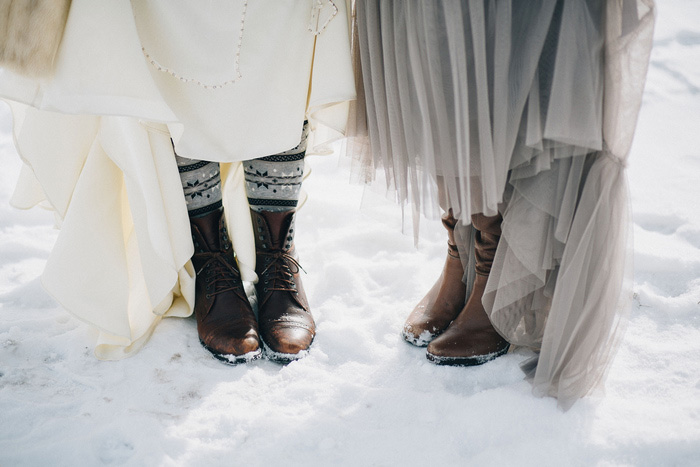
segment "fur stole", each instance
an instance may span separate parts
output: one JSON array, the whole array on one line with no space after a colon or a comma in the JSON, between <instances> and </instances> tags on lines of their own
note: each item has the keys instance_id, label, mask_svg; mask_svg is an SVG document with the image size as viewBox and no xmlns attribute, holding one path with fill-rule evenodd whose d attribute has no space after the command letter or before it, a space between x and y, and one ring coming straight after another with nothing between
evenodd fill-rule
<instances>
[{"instance_id":1,"label":"fur stole","mask_svg":"<svg viewBox=\"0 0 700 467\"><path fill-rule=\"evenodd\" d=\"M71 0L0 0L0 66L5 67L23 75L35 78L49 77L53 71L55 58L63 33L66 23Z\"/></svg>"}]
</instances>

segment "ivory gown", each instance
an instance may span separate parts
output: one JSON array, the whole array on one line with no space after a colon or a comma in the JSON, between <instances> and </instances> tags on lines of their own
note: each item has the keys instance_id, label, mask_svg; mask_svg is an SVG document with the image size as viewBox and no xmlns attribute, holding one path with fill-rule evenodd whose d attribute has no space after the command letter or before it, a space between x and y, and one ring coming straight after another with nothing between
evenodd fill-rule
<instances>
[{"instance_id":1,"label":"ivory gown","mask_svg":"<svg viewBox=\"0 0 700 467\"><path fill-rule=\"evenodd\" d=\"M101 331L94 353L101 359L118 359L139 350L163 316L190 316L194 300L194 272L189 260L193 252L188 218L172 145L184 157L223 162L224 201L243 280L256 281L254 245L240 161L278 153L297 145L303 121L308 117L316 134L309 146L323 151L323 143L343 135L347 116L347 101L355 97L350 55L347 8L344 0L248 0L225 2L218 0L108 0L73 0L52 79L37 81L0 69L0 96L10 104L14 117L14 134L18 152L25 163L11 203L21 209L41 205L54 209L61 231L42 278L43 286L64 308Z\"/></svg>"},{"instance_id":2,"label":"ivory gown","mask_svg":"<svg viewBox=\"0 0 700 467\"><path fill-rule=\"evenodd\" d=\"M624 328L624 312L629 304L629 213L625 168L637 119L651 49L655 7L653 0L497 0L395 1L357 0L355 54L359 98L349 125L350 153L361 162L362 175L369 183L382 168L388 186L402 203L411 203L413 211L436 217L442 209L452 208L457 217L468 223L472 213L503 214L502 234L483 300L494 327L511 343L535 349L539 356L523 365L538 395L554 395L565 408L601 384ZM473 280L473 230L467 225L456 230L462 258L471 258L466 267L468 288Z\"/></svg>"}]
</instances>

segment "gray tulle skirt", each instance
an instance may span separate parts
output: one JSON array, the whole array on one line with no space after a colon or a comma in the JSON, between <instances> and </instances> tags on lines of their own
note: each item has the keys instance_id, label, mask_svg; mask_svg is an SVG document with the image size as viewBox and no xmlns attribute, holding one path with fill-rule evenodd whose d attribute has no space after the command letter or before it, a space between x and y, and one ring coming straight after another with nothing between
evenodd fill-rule
<instances>
[{"instance_id":1,"label":"gray tulle skirt","mask_svg":"<svg viewBox=\"0 0 700 467\"><path fill-rule=\"evenodd\" d=\"M523 365L538 393L557 396L565 408L596 386L603 378L619 335L619 302L626 257L626 209L611 209L590 233L570 239L577 212L594 212L605 199L607 190L619 190L622 182L601 188L600 169L607 167L603 130L606 28L605 0L409 0L393 1L357 0L355 16L355 54L359 99L350 128L349 152L359 161L366 182L381 174L397 200L432 218L449 209L467 225L472 213L503 214L502 236L483 302L496 329L512 343L536 349L539 356ZM560 271L563 256L576 257L576 267L562 281ZM469 257L470 226L459 230L461 249ZM606 239L624 247L617 249L593 244ZM587 182L595 192L580 206ZM615 287L606 287L605 281L614 281ZM580 251L582 243L587 245L586 254ZM557 316L551 317L554 300Z\"/></svg>"}]
</instances>

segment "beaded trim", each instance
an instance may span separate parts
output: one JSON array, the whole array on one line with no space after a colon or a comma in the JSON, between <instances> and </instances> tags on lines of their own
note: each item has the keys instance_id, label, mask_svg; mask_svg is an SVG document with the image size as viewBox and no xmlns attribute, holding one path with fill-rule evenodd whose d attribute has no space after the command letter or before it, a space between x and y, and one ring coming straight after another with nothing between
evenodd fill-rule
<instances>
[{"instance_id":1,"label":"beaded trim","mask_svg":"<svg viewBox=\"0 0 700 467\"><path fill-rule=\"evenodd\" d=\"M213 84L203 82L195 78L183 76L158 62L155 58L150 55L142 44L142 51L149 63L159 71L168 74L184 83L191 83L207 89L218 89L233 84L243 77L240 71L240 56L245 26L245 21L248 3L248 0L244 0L240 25L240 29L236 51L234 64L235 72L235 77L224 82Z\"/></svg>"},{"instance_id":2,"label":"beaded trim","mask_svg":"<svg viewBox=\"0 0 700 467\"><path fill-rule=\"evenodd\" d=\"M320 35L327 27L334 18L338 14L339 10L337 6L333 0L314 0L314 2L308 27L308 31L312 33L316 36ZM319 26L321 12L329 3L334 10L326 20L323 25Z\"/></svg>"}]
</instances>

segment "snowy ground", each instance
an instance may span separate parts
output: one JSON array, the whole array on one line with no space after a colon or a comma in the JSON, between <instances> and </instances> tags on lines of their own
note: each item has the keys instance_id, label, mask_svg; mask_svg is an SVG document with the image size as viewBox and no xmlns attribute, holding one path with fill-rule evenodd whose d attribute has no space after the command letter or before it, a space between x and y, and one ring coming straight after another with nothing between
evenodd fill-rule
<instances>
[{"instance_id":1,"label":"snowy ground","mask_svg":"<svg viewBox=\"0 0 700 467\"><path fill-rule=\"evenodd\" d=\"M7 204L19 166L9 134L10 118L4 106L0 110L0 456L0 465L332 465L700 465L700 124L700 2L693 0L662 0L648 84L629 171L635 216L635 304L625 340L609 375L605 399L585 398L565 414L556 408L555 400L534 398L517 365L526 355L520 351L474 369L436 367L425 360L424 351L402 343L398 333L404 318L439 273L445 253L444 234L439 226L424 221L425 238L416 250L412 238L358 210L363 189L346 184L347 173L337 170L337 157L313 160L314 173L306 185L311 197L298 219L298 248L309 275L304 278L319 329L310 357L283 367L263 360L247 366L226 367L215 360L199 345L193 320L170 319L162 323L147 346L135 357L119 362L101 362L92 357L93 332L55 304L42 290L37 280L56 237L50 215L41 211L18 212Z\"/></svg>"}]
</instances>

